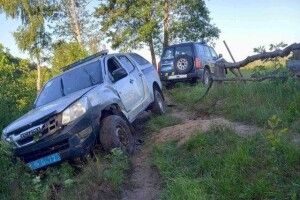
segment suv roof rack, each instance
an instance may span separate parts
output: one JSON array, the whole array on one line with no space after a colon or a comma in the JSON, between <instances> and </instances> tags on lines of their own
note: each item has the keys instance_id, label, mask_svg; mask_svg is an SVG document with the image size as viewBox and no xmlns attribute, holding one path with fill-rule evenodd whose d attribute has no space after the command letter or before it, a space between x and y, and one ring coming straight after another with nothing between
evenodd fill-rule
<instances>
[{"instance_id":1,"label":"suv roof rack","mask_svg":"<svg viewBox=\"0 0 300 200\"><path fill-rule=\"evenodd\" d=\"M63 73L64 72L81 64L88 61L93 59L97 57L101 57L108 54L108 50L103 50L99 52L87 57L77 61L73 63L62 68L63 69Z\"/></svg>"}]
</instances>

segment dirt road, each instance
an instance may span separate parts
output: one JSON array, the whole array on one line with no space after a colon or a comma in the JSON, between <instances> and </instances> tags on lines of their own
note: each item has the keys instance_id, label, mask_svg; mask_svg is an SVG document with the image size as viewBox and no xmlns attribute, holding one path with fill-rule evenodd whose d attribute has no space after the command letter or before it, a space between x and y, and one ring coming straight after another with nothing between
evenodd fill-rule
<instances>
[{"instance_id":1,"label":"dirt road","mask_svg":"<svg viewBox=\"0 0 300 200\"><path fill-rule=\"evenodd\" d=\"M173 105L169 102L170 107L169 111L169 115L181 119L182 123L177 125L161 129L159 133L146 133L145 130L144 123L152 114L146 113L138 120L134 124L136 130L136 134L139 139L145 141L140 145L139 145L135 154L131 159L132 163L132 171L129 175L129 179L125 186L120 199L127 200L148 200L159 199L160 188L161 184L160 176L158 172L151 164L151 151L154 144L160 143L169 140L177 140L179 145L181 144L198 131L207 131L211 126L218 125L222 125L233 128L239 135L246 136L254 134L260 130L259 128L235 122L231 122L221 117L197 116L184 110L179 108L175 105Z\"/></svg>"}]
</instances>

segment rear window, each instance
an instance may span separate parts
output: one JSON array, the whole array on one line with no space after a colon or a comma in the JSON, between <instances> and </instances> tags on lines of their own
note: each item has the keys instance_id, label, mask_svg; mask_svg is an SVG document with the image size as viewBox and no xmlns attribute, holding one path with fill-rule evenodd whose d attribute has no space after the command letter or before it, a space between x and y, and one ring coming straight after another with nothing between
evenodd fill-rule
<instances>
[{"instance_id":1,"label":"rear window","mask_svg":"<svg viewBox=\"0 0 300 200\"><path fill-rule=\"evenodd\" d=\"M175 48L175 57L179 55L187 55L193 57L193 53L192 46L188 45L184 46L179 46Z\"/></svg>"},{"instance_id":2,"label":"rear window","mask_svg":"<svg viewBox=\"0 0 300 200\"><path fill-rule=\"evenodd\" d=\"M174 59L174 48L169 48L165 49L165 50L163 54L161 59Z\"/></svg>"},{"instance_id":3,"label":"rear window","mask_svg":"<svg viewBox=\"0 0 300 200\"><path fill-rule=\"evenodd\" d=\"M64 96L75 92L92 86L96 84L102 83L103 79L102 78L102 72L101 67L99 61L97 61L82 66L82 67L77 68L67 72L49 81L44 87L41 92L36 101L36 107L44 105Z\"/></svg>"},{"instance_id":4,"label":"rear window","mask_svg":"<svg viewBox=\"0 0 300 200\"><path fill-rule=\"evenodd\" d=\"M150 64L146 59L139 55L135 53L130 53L132 54L128 54L140 65L143 65Z\"/></svg>"}]
</instances>

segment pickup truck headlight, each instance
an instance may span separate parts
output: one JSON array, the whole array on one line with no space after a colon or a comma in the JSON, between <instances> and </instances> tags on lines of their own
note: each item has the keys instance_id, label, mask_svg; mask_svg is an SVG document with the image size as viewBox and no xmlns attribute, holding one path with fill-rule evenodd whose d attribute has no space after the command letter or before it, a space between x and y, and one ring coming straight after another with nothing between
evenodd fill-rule
<instances>
[{"instance_id":1,"label":"pickup truck headlight","mask_svg":"<svg viewBox=\"0 0 300 200\"><path fill-rule=\"evenodd\" d=\"M89 102L87 97L84 97L74 103L69 107L65 110L63 111L62 116L62 124L65 125L71 122L80 117L84 114L85 114L89 106Z\"/></svg>"}]
</instances>

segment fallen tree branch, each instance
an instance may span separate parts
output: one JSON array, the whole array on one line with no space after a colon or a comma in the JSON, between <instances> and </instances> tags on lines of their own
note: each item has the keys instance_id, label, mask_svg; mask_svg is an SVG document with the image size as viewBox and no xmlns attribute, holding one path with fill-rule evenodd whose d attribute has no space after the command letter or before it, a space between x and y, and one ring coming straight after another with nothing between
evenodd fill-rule
<instances>
[{"instance_id":1,"label":"fallen tree branch","mask_svg":"<svg viewBox=\"0 0 300 200\"><path fill-rule=\"evenodd\" d=\"M232 68L239 68L243 67L252 62L258 60L263 60L278 57L284 57L288 56L291 52L296 50L300 50L300 43L295 43L288 46L282 50L278 50L271 52L260 53L260 54L249 56L245 59L241 61L233 63L229 62L228 62L224 59L217 61L216 65L219 67L227 68L231 69Z\"/></svg>"}]
</instances>

